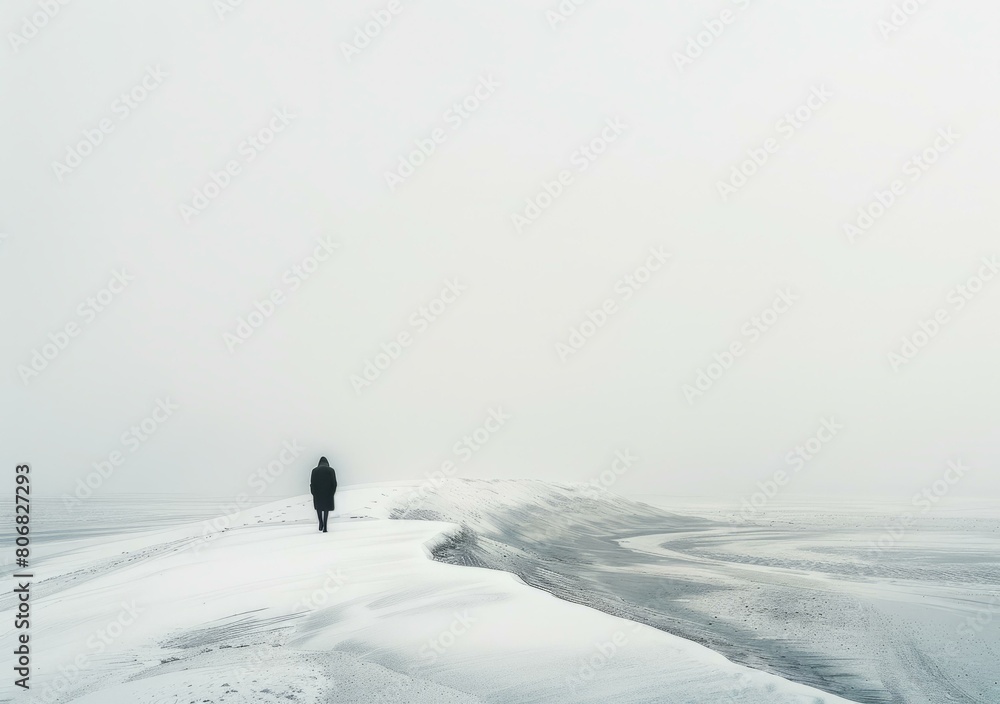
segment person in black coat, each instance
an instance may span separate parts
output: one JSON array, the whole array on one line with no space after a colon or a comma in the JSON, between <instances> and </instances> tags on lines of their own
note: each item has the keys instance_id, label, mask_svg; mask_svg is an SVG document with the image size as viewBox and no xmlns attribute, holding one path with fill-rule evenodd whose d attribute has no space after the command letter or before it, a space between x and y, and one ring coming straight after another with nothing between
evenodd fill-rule
<instances>
[{"instance_id":1,"label":"person in black coat","mask_svg":"<svg viewBox=\"0 0 1000 704\"><path fill-rule=\"evenodd\" d=\"M318 516L320 531L327 532L327 520L329 511L334 509L334 497L337 486L336 471L330 466L326 457L321 457L318 466L311 471L310 490L313 497L313 504Z\"/></svg>"}]
</instances>

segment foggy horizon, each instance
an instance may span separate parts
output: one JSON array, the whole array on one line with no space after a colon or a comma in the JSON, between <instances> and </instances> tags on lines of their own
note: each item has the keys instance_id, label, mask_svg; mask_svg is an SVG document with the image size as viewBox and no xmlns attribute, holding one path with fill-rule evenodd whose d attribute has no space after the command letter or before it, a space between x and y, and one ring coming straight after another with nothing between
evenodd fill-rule
<instances>
[{"instance_id":1,"label":"foggy horizon","mask_svg":"<svg viewBox=\"0 0 1000 704\"><path fill-rule=\"evenodd\" d=\"M993 500L1000 489L1000 393L996 217L997 91L997 7L924 5L900 25L891 24L892 3L771 3L584 5L555 21L548 5L520 2L478 8L444 1L433 8L401 1L389 6L240 5L221 12L211 3L68 5L23 43L7 39L1 80L18 108L4 110L0 269L6 299L1 458L33 465L37 493L62 497L119 455L93 494L198 492L210 496L304 494L308 470L325 454L345 485L424 478L451 460L455 476L590 483L626 451L639 458L604 488L627 495L750 497L782 470L781 497L853 497L905 502L944 478L952 461L970 468L940 498ZM18 0L4 26L16 35L38 6ZM498 410L508 418L483 442L464 443ZM367 43L357 38L378 11L392 16ZM275 461L283 468L251 484L257 470ZM284 463L283 444L296 441L304 451ZM841 427L827 441L815 440L827 421Z\"/></svg>"}]
</instances>

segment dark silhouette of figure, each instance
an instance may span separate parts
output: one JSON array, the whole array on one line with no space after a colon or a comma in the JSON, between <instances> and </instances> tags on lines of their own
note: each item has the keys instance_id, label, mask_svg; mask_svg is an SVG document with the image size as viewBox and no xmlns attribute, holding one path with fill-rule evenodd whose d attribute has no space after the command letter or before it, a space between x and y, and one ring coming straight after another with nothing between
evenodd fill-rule
<instances>
[{"instance_id":1,"label":"dark silhouette of figure","mask_svg":"<svg viewBox=\"0 0 1000 704\"><path fill-rule=\"evenodd\" d=\"M317 466L311 471L310 490L313 497L313 502L319 522L319 530L327 533L327 520L329 511L334 509L334 497L337 486L336 471L330 466L326 457L321 457Z\"/></svg>"}]
</instances>

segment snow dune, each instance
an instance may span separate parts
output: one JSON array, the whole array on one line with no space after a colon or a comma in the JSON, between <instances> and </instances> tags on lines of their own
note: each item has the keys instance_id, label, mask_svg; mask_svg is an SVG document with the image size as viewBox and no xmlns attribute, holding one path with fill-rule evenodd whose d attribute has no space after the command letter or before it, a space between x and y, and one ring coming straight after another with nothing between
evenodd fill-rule
<instances>
[{"instance_id":1,"label":"snow dune","mask_svg":"<svg viewBox=\"0 0 1000 704\"><path fill-rule=\"evenodd\" d=\"M430 554L462 540L462 528L453 522L389 519L425 508L409 500L416 485L396 485L342 487L328 534L319 534L307 495L256 507L206 526L200 523L107 539L60 541L39 545L35 555L32 701L84 704L149 704L335 702L658 702L702 704L833 704L847 700L730 662L707 648L647 626L551 596L507 572L436 562ZM508 504L524 503L527 515L536 510L540 483L495 482L488 489ZM3 596L5 642L11 642L12 598ZM614 510L637 504L608 497ZM552 488L550 501L557 506L567 496Z\"/></svg>"}]
</instances>

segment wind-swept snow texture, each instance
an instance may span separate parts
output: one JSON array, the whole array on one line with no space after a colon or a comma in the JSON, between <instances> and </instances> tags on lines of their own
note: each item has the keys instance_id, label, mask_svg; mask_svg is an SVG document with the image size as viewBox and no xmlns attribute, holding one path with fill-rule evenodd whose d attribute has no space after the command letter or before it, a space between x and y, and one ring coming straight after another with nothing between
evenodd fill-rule
<instances>
[{"instance_id":1,"label":"wind-swept snow texture","mask_svg":"<svg viewBox=\"0 0 1000 704\"><path fill-rule=\"evenodd\" d=\"M584 486L562 486L530 481L455 479L400 498L392 516L456 522L462 530L435 550L435 557L444 562L505 570L561 598L634 620L705 645L732 660L866 704L1000 703L1000 521L955 517L928 520L885 549L872 550L893 519L893 513L824 514L812 509L791 519L739 525L669 512Z\"/></svg>"},{"instance_id":2,"label":"wind-swept snow texture","mask_svg":"<svg viewBox=\"0 0 1000 704\"><path fill-rule=\"evenodd\" d=\"M319 533L308 496L257 507L206 526L199 523L129 535L45 542L34 553L33 678L29 701L86 704L250 704L344 702L464 703L469 702L650 702L684 704L838 704L847 700L733 663L702 645L554 596L502 571L446 564L431 559L431 552L465 540L454 522L389 520L390 504L398 505L413 487L398 486L346 488L338 492L339 516L331 516L329 534ZM497 504L513 502L539 488L499 482L477 496L509 494ZM510 530L500 515L468 505L468 519L500 533ZM13 600L8 592L0 602L5 643L12 643ZM580 554L564 556L579 565Z\"/></svg>"}]
</instances>

